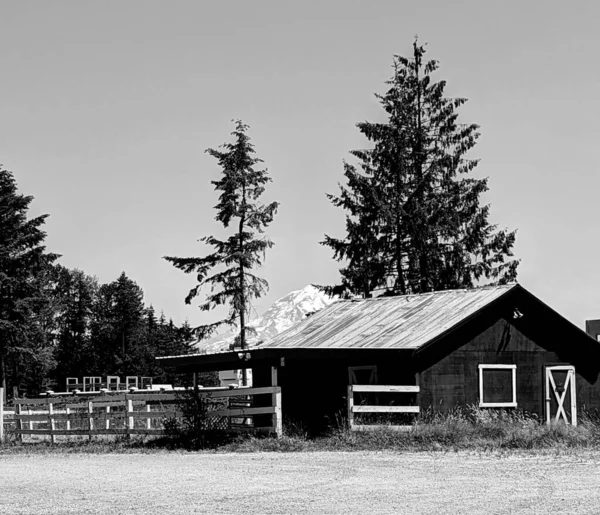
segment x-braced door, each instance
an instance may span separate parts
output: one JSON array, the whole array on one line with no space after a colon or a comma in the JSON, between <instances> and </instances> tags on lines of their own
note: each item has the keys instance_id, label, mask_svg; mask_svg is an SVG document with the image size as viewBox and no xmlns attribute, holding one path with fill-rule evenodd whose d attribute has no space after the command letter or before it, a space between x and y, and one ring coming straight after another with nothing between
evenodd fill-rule
<instances>
[{"instance_id":1,"label":"x-braced door","mask_svg":"<svg viewBox=\"0 0 600 515\"><path fill-rule=\"evenodd\" d=\"M572 366L547 366L545 369L545 376L546 422L557 421L561 420L576 427L577 423L576 389L575 368Z\"/></svg>"}]
</instances>

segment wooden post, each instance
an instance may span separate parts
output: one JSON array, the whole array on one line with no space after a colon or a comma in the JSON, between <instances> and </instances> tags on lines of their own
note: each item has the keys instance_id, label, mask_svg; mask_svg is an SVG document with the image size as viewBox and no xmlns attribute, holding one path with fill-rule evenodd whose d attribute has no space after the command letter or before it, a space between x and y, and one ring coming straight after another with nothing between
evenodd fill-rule
<instances>
[{"instance_id":1,"label":"wooden post","mask_svg":"<svg viewBox=\"0 0 600 515\"><path fill-rule=\"evenodd\" d=\"M281 390L274 394L275 415L274 413L274 426L277 437L283 437L282 414L282 396Z\"/></svg>"},{"instance_id":2,"label":"wooden post","mask_svg":"<svg viewBox=\"0 0 600 515\"><path fill-rule=\"evenodd\" d=\"M4 441L4 388L0 386L0 443L1 445Z\"/></svg>"},{"instance_id":3,"label":"wooden post","mask_svg":"<svg viewBox=\"0 0 600 515\"><path fill-rule=\"evenodd\" d=\"M273 429L278 437L281 437L283 434L282 424L281 391L272 394L272 404L275 408L275 412L272 418L272 425ZM271 386L278 386L278 370L276 366L271 366Z\"/></svg>"},{"instance_id":4,"label":"wooden post","mask_svg":"<svg viewBox=\"0 0 600 515\"><path fill-rule=\"evenodd\" d=\"M89 425L89 439L91 442L92 438L92 432L94 429L93 410L93 402L88 400Z\"/></svg>"},{"instance_id":5,"label":"wooden post","mask_svg":"<svg viewBox=\"0 0 600 515\"><path fill-rule=\"evenodd\" d=\"M575 370L573 367L568 373L571 377L570 385L571 389L570 393L571 395L571 422L572 426L577 426L578 422L577 421L577 414L576 391L576 379Z\"/></svg>"},{"instance_id":6,"label":"wooden post","mask_svg":"<svg viewBox=\"0 0 600 515\"><path fill-rule=\"evenodd\" d=\"M17 404L16 406L17 410L16 412L17 416L17 430L23 430L23 422L20 416L23 412L22 406L21 404ZM20 432L18 432L18 438L21 443L23 440L23 434Z\"/></svg>"},{"instance_id":7,"label":"wooden post","mask_svg":"<svg viewBox=\"0 0 600 515\"><path fill-rule=\"evenodd\" d=\"M55 429L55 420L53 416L54 412L53 403L49 402L48 405L48 412L50 428L50 439L52 444L56 443L55 442L55 437L54 433Z\"/></svg>"},{"instance_id":8,"label":"wooden post","mask_svg":"<svg viewBox=\"0 0 600 515\"><path fill-rule=\"evenodd\" d=\"M127 425L127 437L130 438L131 434L131 430L135 429L134 428L134 418L130 416L128 416L132 411L133 413L133 400L131 399L127 399L126 401L127 417L128 422Z\"/></svg>"},{"instance_id":9,"label":"wooden post","mask_svg":"<svg viewBox=\"0 0 600 515\"><path fill-rule=\"evenodd\" d=\"M66 428L68 431L71 430L71 421L67 418L66 424ZM66 407L66 411L67 417L71 412L69 407Z\"/></svg>"},{"instance_id":10,"label":"wooden post","mask_svg":"<svg viewBox=\"0 0 600 515\"><path fill-rule=\"evenodd\" d=\"M348 426L349 430L353 430L354 422L354 398L353 385L348 385L347 401L348 411Z\"/></svg>"},{"instance_id":11,"label":"wooden post","mask_svg":"<svg viewBox=\"0 0 600 515\"><path fill-rule=\"evenodd\" d=\"M110 420L109 415L110 417L111 408L110 406L106 406L106 429L109 430L110 428Z\"/></svg>"},{"instance_id":12,"label":"wooden post","mask_svg":"<svg viewBox=\"0 0 600 515\"><path fill-rule=\"evenodd\" d=\"M147 418L147 429L150 430L151 428L151 418ZM151 411L151 405L147 403L146 406L146 411L149 412Z\"/></svg>"}]
</instances>

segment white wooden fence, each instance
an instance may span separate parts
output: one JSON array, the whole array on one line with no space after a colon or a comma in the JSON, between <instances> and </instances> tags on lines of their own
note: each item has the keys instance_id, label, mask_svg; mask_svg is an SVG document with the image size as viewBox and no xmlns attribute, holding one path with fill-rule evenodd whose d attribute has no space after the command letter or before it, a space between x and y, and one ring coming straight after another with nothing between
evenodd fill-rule
<instances>
[{"instance_id":1,"label":"white wooden fence","mask_svg":"<svg viewBox=\"0 0 600 515\"><path fill-rule=\"evenodd\" d=\"M347 394L348 416L348 424L350 430L371 430L383 427L394 429L404 429L408 426L399 426L376 424L355 424L355 413L385 413L389 414L396 413L419 413L420 410L418 405L381 405L355 404L354 393L360 393L371 394L388 393L417 394L420 390L419 386L409 385L349 385Z\"/></svg>"},{"instance_id":2,"label":"white wooden fence","mask_svg":"<svg viewBox=\"0 0 600 515\"><path fill-rule=\"evenodd\" d=\"M12 419L15 426L14 432L20 439L24 435L45 435L55 442L55 436L88 435L90 439L95 435L130 435L135 434L158 435L164 434L164 420L172 418L181 418L183 414L181 403L185 402L186 394L181 392L154 392L147 390L133 393L113 392L88 392L82 395L54 395L41 398L14 399L15 413L8 421ZM281 387L270 387L229 389L221 388L199 388L199 395L207 401L207 427L231 432L252 431L282 435L281 398ZM270 425L258 427L254 423L254 415L270 415ZM255 406L254 396L270 394L270 406ZM0 441L5 422L4 411L0 409Z\"/></svg>"}]
</instances>

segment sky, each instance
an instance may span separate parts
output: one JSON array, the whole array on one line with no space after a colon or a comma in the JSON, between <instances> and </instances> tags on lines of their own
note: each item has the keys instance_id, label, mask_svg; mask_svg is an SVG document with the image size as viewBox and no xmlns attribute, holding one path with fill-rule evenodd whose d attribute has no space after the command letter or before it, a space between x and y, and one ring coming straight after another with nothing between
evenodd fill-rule
<instances>
[{"instance_id":1,"label":"sky","mask_svg":"<svg viewBox=\"0 0 600 515\"><path fill-rule=\"evenodd\" d=\"M197 240L207 234L224 235L214 218L217 195L209 181L219 179L218 163L204 151L230 141L233 118L247 122L258 157L262 158L273 180L262 199L281 203L268 234L275 243L259 273L270 282L270 292L253 305L260 314L276 299L309 283L331 284L337 281L340 264L333 261L330 249L319 244L325 234L343 237L345 212L330 205L325 193L336 193L343 178L342 163L352 149L369 146L355 127L356 122L385 120L374 93L384 91L394 54L409 55L414 37L427 44L427 56L441 62L436 78L447 81L446 94L470 99L459 111L459 122L480 124L481 138L468 157L481 159L474 177L489 177L489 191L482 200L491 205L490 220L501 228L518 229L514 255L521 259L518 282L581 328L586 319L600 318L599 153L600 71L600 3L593 1L359 1L174 1L0 0L0 163L13 172L20 192L34 196L30 215L47 214L47 248L62 255L60 262L110 283L123 271L143 288L146 302L178 323L186 319L193 325L214 321L215 314L205 314L183 300L195 280L162 259L163 255L200 256L210 251Z\"/></svg>"}]
</instances>

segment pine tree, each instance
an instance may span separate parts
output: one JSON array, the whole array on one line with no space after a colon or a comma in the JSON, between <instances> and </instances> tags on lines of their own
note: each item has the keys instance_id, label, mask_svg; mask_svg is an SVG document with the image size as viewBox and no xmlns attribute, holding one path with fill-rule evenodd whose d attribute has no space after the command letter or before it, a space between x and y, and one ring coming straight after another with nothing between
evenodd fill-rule
<instances>
[{"instance_id":1,"label":"pine tree","mask_svg":"<svg viewBox=\"0 0 600 515\"><path fill-rule=\"evenodd\" d=\"M489 205L480 206L480 195L488 189L487 180L467 176L478 165L478 160L466 158L467 152L473 148L479 135L477 124L459 124L457 109L467 101L463 98L444 97L445 81L434 82L432 75L438 68L437 60L423 61L425 49L414 42L412 59L395 55L393 64L394 74L388 82L389 89L384 95L376 95L386 113L387 121L383 123L362 122L357 124L359 131L373 144L373 148L350 152L358 159L360 170L345 164L348 187L341 186L340 196L328 196L335 205L348 210L346 238L338 239L326 236L322 243L333 248L335 259L349 259L348 267L341 269L342 284L356 294L367 296L364 285L393 294L473 287L483 281L490 283L505 283L516 279L518 260L512 259L516 231L499 230L488 222Z\"/></svg>"},{"instance_id":2,"label":"pine tree","mask_svg":"<svg viewBox=\"0 0 600 515\"><path fill-rule=\"evenodd\" d=\"M221 146L222 150L208 149L207 153L216 158L222 170L222 177L212 183L220 194L218 203L215 207L217 213L216 218L226 229L235 223L233 234L224 240L211 236L201 237L201 241L212 247L214 251L204 257L181 258L165 256L166 260L185 273L196 273L198 283L187 295L185 302L189 305L203 287L210 287L210 292L199 308L203 311L209 311L221 305L229 304L229 313L224 319L195 328L196 335L201 339L206 338L223 325L239 326L239 344L242 349L246 349L247 319L251 299L261 297L268 288L268 282L254 274L254 270L262 264L266 250L274 244L264 234L264 230L272 221L278 206L277 201L264 206L258 201L270 179L265 169L255 169L263 160L254 157L254 148L247 133L249 127L238 120L232 134L235 141Z\"/></svg>"},{"instance_id":3,"label":"pine tree","mask_svg":"<svg viewBox=\"0 0 600 515\"><path fill-rule=\"evenodd\" d=\"M12 385L17 387L22 376L20 366L23 355L35 353L29 336L35 314L40 311L47 300L41 277L59 256L47 252L43 244L46 234L41 228L45 222L47 214L27 220L27 213L33 197L19 194L12 173L0 167L0 385L6 388L9 371Z\"/></svg>"}]
</instances>

